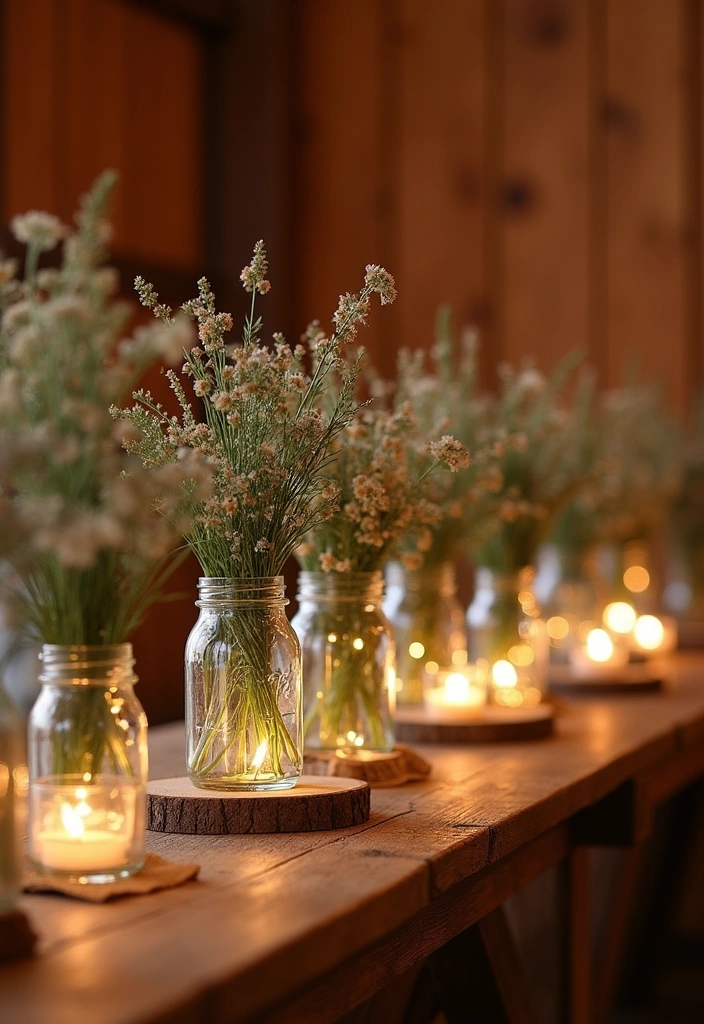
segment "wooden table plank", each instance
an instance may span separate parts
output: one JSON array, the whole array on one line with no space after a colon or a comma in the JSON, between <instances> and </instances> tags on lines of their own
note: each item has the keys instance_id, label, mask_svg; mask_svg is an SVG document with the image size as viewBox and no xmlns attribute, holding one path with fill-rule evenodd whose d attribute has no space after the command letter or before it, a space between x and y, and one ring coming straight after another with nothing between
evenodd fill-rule
<instances>
[{"instance_id":1,"label":"wooden table plank","mask_svg":"<svg viewBox=\"0 0 704 1024\"><path fill-rule=\"evenodd\" d=\"M373 792L370 822L356 828L330 833L215 837L148 835L148 848L173 860L195 860L202 865L200 880L176 889L96 907L57 896L31 895L20 901L42 937L38 958L0 971L1 1018L20 1024L51 1020L53 1024L127 1024L248 1021L279 1004L275 1020L330 1021L406 967L477 921L569 850L571 818L629 780L650 779L651 789L667 778L666 795L701 771L704 730L704 662L701 658L672 660L671 681L662 694L622 698L570 700L561 705L555 738L539 743L422 749L434 766L429 780ZM177 725L151 731L152 777L183 773L183 729ZM307 1001L302 985L324 1002ZM286 1006L299 1015L283 1016Z\"/></svg>"}]
</instances>

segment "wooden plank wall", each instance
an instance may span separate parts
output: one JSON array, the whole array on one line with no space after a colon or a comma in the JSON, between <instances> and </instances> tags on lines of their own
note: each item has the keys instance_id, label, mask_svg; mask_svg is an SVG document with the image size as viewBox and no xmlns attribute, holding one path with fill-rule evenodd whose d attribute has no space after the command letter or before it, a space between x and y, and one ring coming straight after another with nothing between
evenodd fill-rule
<instances>
[{"instance_id":1,"label":"wooden plank wall","mask_svg":"<svg viewBox=\"0 0 704 1024\"><path fill-rule=\"evenodd\" d=\"M192 295L204 264L204 214L203 119L204 47L198 35L171 20L121 0L4 0L2 7L2 224L15 214L32 208L48 209L69 221L82 194L101 170L113 166L120 176L112 201L113 248L122 261L124 293L132 293L128 268L133 266L150 277L156 269L165 280L188 281L188 292L168 298L179 303ZM174 575L172 587L186 599L154 608L134 638L140 681L139 694L152 724L181 717L183 710L183 643L195 619L196 565L192 559ZM154 372L145 383L163 400L169 396L162 379Z\"/></svg>"},{"instance_id":2,"label":"wooden plank wall","mask_svg":"<svg viewBox=\"0 0 704 1024\"><path fill-rule=\"evenodd\" d=\"M293 337L315 316L327 324L341 292L358 289L367 262L385 264L397 276L399 302L374 313L362 337L382 373L392 376L398 347L430 347L437 303L450 302L456 324L480 327L482 378L491 386L499 363L531 357L546 371L570 348L584 348L605 386L617 384L635 360L643 378L660 381L681 420L704 383L703 280L704 0L267 0L1 0L0 202L2 221L32 206L70 217L77 197L104 166L116 166L122 178L114 200L115 248L125 271L170 275L182 290L170 298L182 302L202 272L215 273L219 293L239 300L238 273L257 236L271 240L273 293L265 322ZM153 614L137 642L146 703L153 722L178 716L182 700L179 644L158 645L163 632L184 638L195 614L190 600ZM193 596L195 572L178 584Z\"/></svg>"},{"instance_id":3,"label":"wooden plank wall","mask_svg":"<svg viewBox=\"0 0 704 1024\"><path fill-rule=\"evenodd\" d=\"M616 385L635 361L643 378L661 381L678 416L684 417L703 374L701 279L702 0L452 0L302 0L296 6L301 43L299 115L307 130L299 134L296 157L304 190L305 229L294 239L299 319L332 307L338 292L356 285L356 262L384 261L397 277L400 295L396 308L376 315L368 340L383 371L390 372L398 346L429 346L437 302L451 301L459 324L473 322L482 328L484 374L489 383L498 362L532 357L546 370L571 348L584 348L606 386ZM336 139L338 165L323 156Z\"/></svg>"}]
</instances>

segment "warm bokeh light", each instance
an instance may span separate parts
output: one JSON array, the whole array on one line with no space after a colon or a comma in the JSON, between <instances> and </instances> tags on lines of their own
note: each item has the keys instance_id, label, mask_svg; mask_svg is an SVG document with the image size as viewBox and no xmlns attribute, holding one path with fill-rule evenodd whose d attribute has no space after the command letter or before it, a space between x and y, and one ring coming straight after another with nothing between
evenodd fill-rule
<instances>
[{"instance_id":1,"label":"warm bokeh light","mask_svg":"<svg viewBox=\"0 0 704 1024\"><path fill-rule=\"evenodd\" d=\"M569 632L569 623L563 616L552 616L547 620L546 627L547 633L550 638L554 640L560 640L566 638Z\"/></svg>"},{"instance_id":2,"label":"warm bokeh light","mask_svg":"<svg viewBox=\"0 0 704 1024\"><path fill-rule=\"evenodd\" d=\"M425 652L425 648L423 644L417 641L413 641L409 646L408 651L410 656L415 659L419 660L424 656Z\"/></svg>"},{"instance_id":3,"label":"warm bokeh light","mask_svg":"<svg viewBox=\"0 0 704 1024\"><path fill-rule=\"evenodd\" d=\"M470 702L470 693L471 689L469 679L461 673L450 673L445 680L445 698L448 704L466 704Z\"/></svg>"},{"instance_id":4,"label":"warm bokeh light","mask_svg":"<svg viewBox=\"0 0 704 1024\"><path fill-rule=\"evenodd\" d=\"M532 648L529 644L518 644L512 646L508 652L508 660L518 667L525 667L533 663L535 658L534 652Z\"/></svg>"},{"instance_id":5,"label":"warm bokeh light","mask_svg":"<svg viewBox=\"0 0 704 1024\"><path fill-rule=\"evenodd\" d=\"M451 656L452 664L457 667L464 667L467 663L467 651L463 649L457 649L453 651Z\"/></svg>"},{"instance_id":6,"label":"warm bokeh light","mask_svg":"<svg viewBox=\"0 0 704 1024\"><path fill-rule=\"evenodd\" d=\"M594 662L603 663L608 661L613 657L615 648L612 640L606 630L599 628L591 630L587 638L586 645L586 651L589 658Z\"/></svg>"},{"instance_id":7,"label":"warm bokeh light","mask_svg":"<svg viewBox=\"0 0 704 1024\"><path fill-rule=\"evenodd\" d=\"M662 622L655 615L643 615L638 617L633 630L635 639L639 646L645 650L655 650L661 646L664 638L664 628Z\"/></svg>"},{"instance_id":8,"label":"warm bokeh light","mask_svg":"<svg viewBox=\"0 0 704 1024\"><path fill-rule=\"evenodd\" d=\"M648 588L650 581L650 576L647 570L641 566L636 565L628 568L623 575L623 580L624 584L628 590L634 593L642 593Z\"/></svg>"},{"instance_id":9,"label":"warm bokeh light","mask_svg":"<svg viewBox=\"0 0 704 1024\"><path fill-rule=\"evenodd\" d=\"M360 637L355 637L352 643L353 648L357 650L362 650L364 646L364 640Z\"/></svg>"},{"instance_id":10,"label":"warm bokeh light","mask_svg":"<svg viewBox=\"0 0 704 1024\"><path fill-rule=\"evenodd\" d=\"M439 664L434 661L428 661L425 665L425 669L426 673L430 676L434 676L438 674L439 668Z\"/></svg>"},{"instance_id":11,"label":"warm bokeh light","mask_svg":"<svg viewBox=\"0 0 704 1024\"><path fill-rule=\"evenodd\" d=\"M614 632L621 634L627 634L633 630L637 616L634 608L628 602L613 602L606 606L603 615L603 620L606 626Z\"/></svg>"},{"instance_id":12,"label":"warm bokeh light","mask_svg":"<svg viewBox=\"0 0 704 1024\"><path fill-rule=\"evenodd\" d=\"M516 688L512 687L498 690L495 695L495 699L496 703L504 707L517 708L523 706L524 702L524 693Z\"/></svg>"},{"instance_id":13,"label":"warm bokeh light","mask_svg":"<svg viewBox=\"0 0 704 1024\"><path fill-rule=\"evenodd\" d=\"M500 659L492 666L492 678L495 685L500 688L510 688L516 686L518 679L518 675L514 666L508 661L504 659Z\"/></svg>"}]
</instances>

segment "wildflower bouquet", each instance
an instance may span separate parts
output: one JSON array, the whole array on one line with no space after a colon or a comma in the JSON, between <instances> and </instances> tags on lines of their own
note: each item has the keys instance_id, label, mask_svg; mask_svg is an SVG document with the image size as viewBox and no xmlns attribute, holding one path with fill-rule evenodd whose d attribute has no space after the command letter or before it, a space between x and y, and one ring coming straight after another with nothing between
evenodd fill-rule
<instances>
[{"instance_id":1,"label":"wildflower bouquet","mask_svg":"<svg viewBox=\"0 0 704 1024\"><path fill-rule=\"evenodd\" d=\"M174 565L168 558L179 537L155 505L178 521L188 490L197 487L198 468L184 490L183 475L166 466L155 479L121 448L108 407L128 395L145 368L157 358L177 358L189 330L182 321L121 338L129 310L113 298L118 283L114 270L103 265L108 228L104 215L113 176L106 173L83 200L72 231L50 215L36 211L14 218L11 229L27 249L24 281L16 280L13 267L4 262L0 290L0 432L3 438L0 498L22 536L8 555L22 582L11 594L20 621L34 641L57 645L106 645L124 642L139 622ZM125 763L124 740L102 688L87 688L92 691L82 703L82 720L54 740L56 774L99 770L103 762ZM63 240L63 255L59 267L39 269L40 256Z\"/></svg>"},{"instance_id":2,"label":"wildflower bouquet","mask_svg":"<svg viewBox=\"0 0 704 1024\"><path fill-rule=\"evenodd\" d=\"M473 331L465 331L458 347L453 337L447 306L438 311L437 340L430 354L430 367L425 351L400 352L398 363L398 398L411 404L423 434L433 436L451 428L454 436L471 452L471 464L465 472L456 475L437 474L428 482L427 492L434 505L440 509L440 517L431 529L430 545L422 553L423 566L431 567L454 561L488 535L496 526L495 516L504 481L502 466L508 433L503 425L494 421L488 396L478 393L477 336ZM405 560L410 569L420 564L420 559L406 554Z\"/></svg>"},{"instance_id":3,"label":"wildflower bouquet","mask_svg":"<svg viewBox=\"0 0 704 1024\"><path fill-rule=\"evenodd\" d=\"M171 416L145 391L136 392L134 408L122 413L141 435L127 444L148 466L159 467L177 462L184 450L195 452L214 467L213 496L194 508L195 520L184 536L200 563L205 577L256 583L277 576L303 536L331 518L338 506L338 488L327 478L336 438L349 422L355 410L354 385L359 363L343 364L342 352L366 318L374 292L384 303L394 300L393 279L380 267L368 266L360 293L343 295L334 317L335 331L327 337L316 323L307 330L307 346L291 347L277 334L271 348L260 342L261 320L255 317L255 298L269 290L265 246L258 242L251 262L242 272L243 285L253 297L240 346L227 341L233 318L217 311L208 281L200 280L198 297L183 308L198 324L199 343L186 351L183 371L202 407L203 421L196 416L181 378L172 371L167 377L182 410L179 417ZM294 721L283 720L278 698L292 680L269 664L275 628L261 609L239 607L228 615L220 641L230 651L224 665L206 653L194 679L202 699L202 715L189 755L189 773L198 784L231 787L254 784L263 771L278 781L300 769L300 745ZM160 303L152 288L140 279L135 283L142 302L167 324L172 323L172 311ZM323 412L322 400L332 373L339 372L340 387ZM309 373L304 368L308 356L312 365Z\"/></svg>"},{"instance_id":4,"label":"wildflower bouquet","mask_svg":"<svg viewBox=\"0 0 704 1024\"><path fill-rule=\"evenodd\" d=\"M552 530L551 539L562 552L582 554L595 544L602 542L620 546L652 537L664 524L680 485L682 470L679 435L663 408L662 398L655 387L631 386L607 392L590 402L581 419L580 437L584 463L581 478L568 503L560 512Z\"/></svg>"},{"instance_id":5,"label":"wildflower bouquet","mask_svg":"<svg viewBox=\"0 0 704 1024\"><path fill-rule=\"evenodd\" d=\"M425 497L424 483L442 464L454 473L468 465L469 457L463 446L450 434L429 442L420 433L414 412L408 402L398 402L394 409L364 406L339 438L331 473L340 493L340 510L306 535L295 553L307 581L317 572L332 578L327 588L333 598L323 601L314 622L304 623L305 611L293 622L311 638L301 645L315 655L317 640L332 646L324 680L311 664L306 684L305 729L310 745L345 747L351 743L373 749L386 749L390 744L384 713L389 697L384 698L388 685L389 640L385 620L371 621L381 596L381 568L402 542L422 551L431 541L430 529L437 521L440 510Z\"/></svg>"},{"instance_id":6,"label":"wildflower bouquet","mask_svg":"<svg viewBox=\"0 0 704 1024\"><path fill-rule=\"evenodd\" d=\"M538 547L548 533L555 516L568 500L580 481L584 463L581 440L584 434L581 407L574 406L571 412L558 404L558 396L580 357L571 353L556 367L549 379L530 366L517 371L507 365L500 368L501 384L499 395L491 403L488 410L490 420L505 434L499 444L502 485L497 494L497 527L488 536L473 545L472 557L477 565L501 572L516 573L533 563Z\"/></svg>"}]
</instances>

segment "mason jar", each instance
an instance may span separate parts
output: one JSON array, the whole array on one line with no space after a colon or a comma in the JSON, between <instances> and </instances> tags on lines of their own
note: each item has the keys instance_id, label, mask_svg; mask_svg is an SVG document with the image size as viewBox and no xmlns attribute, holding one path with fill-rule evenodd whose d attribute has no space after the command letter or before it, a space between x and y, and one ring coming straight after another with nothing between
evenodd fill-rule
<instances>
[{"instance_id":1,"label":"mason jar","mask_svg":"<svg viewBox=\"0 0 704 1024\"><path fill-rule=\"evenodd\" d=\"M435 685L439 673L462 667L467 663L467 636L464 610L458 600L454 563L448 562L413 570L406 570L401 563L393 562L386 566L386 592L383 609L393 628L396 645L396 698L399 705L422 705L426 689Z\"/></svg>"},{"instance_id":2,"label":"mason jar","mask_svg":"<svg viewBox=\"0 0 704 1024\"><path fill-rule=\"evenodd\" d=\"M30 713L28 733L29 799L29 858L40 872L70 877L83 882L107 882L136 873L144 864L147 763L147 721L134 690L134 662L131 643L99 646L43 645L42 652L41 691Z\"/></svg>"},{"instance_id":3,"label":"mason jar","mask_svg":"<svg viewBox=\"0 0 704 1024\"><path fill-rule=\"evenodd\" d=\"M294 786L302 771L301 657L299 643L285 613L286 600L283 576L255 578L204 577L199 580L199 617L188 638L185 651L187 771L193 783L200 788L220 790L279 790Z\"/></svg>"},{"instance_id":4,"label":"mason jar","mask_svg":"<svg viewBox=\"0 0 704 1024\"><path fill-rule=\"evenodd\" d=\"M394 745L392 716L395 698L395 648L392 628L382 609L383 578L381 570L369 572L300 572L299 577L299 609L292 623L300 640L303 660L305 745L309 748L346 751L391 751Z\"/></svg>"},{"instance_id":5,"label":"mason jar","mask_svg":"<svg viewBox=\"0 0 704 1024\"><path fill-rule=\"evenodd\" d=\"M536 706L543 698L547 682L548 646L545 624L541 616L541 609L533 590L534 570L530 567L515 573L501 573L488 568L477 568L474 597L467 612L469 662L486 674L490 701L496 705L515 708Z\"/></svg>"}]
</instances>

